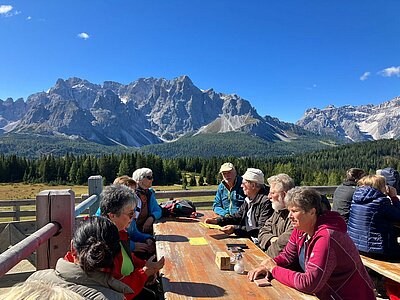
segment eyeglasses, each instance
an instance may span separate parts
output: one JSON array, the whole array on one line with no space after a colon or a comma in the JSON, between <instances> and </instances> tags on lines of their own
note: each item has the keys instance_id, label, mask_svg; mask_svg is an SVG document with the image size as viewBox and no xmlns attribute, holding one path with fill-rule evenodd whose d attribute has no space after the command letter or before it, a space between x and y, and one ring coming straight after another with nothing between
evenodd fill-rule
<instances>
[{"instance_id":1,"label":"eyeglasses","mask_svg":"<svg viewBox=\"0 0 400 300\"><path fill-rule=\"evenodd\" d=\"M122 214L127 215L131 220L135 215L135 209L134 211L130 211L129 213L122 212Z\"/></svg>"},{"instance_id":2,"label":"eyeglasses","mask_svg":"<svg viewBox=\"0 0 400 300\"><path fill-rule=\"evenodd\" d=\"M145 176L145 178L149 180L153 180L153 176Z\"/></svg>"}]
</instances>

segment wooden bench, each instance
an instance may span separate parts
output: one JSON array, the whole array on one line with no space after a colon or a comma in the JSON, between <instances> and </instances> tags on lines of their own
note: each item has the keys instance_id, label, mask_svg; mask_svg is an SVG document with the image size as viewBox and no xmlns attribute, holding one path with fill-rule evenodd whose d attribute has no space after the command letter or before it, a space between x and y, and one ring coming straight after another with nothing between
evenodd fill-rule
<instances>
[{"instance_id":1,"label":"wooden bench","mask_svg":"<svg viewBox=\"0 0 400 300\"><path fill-rule=\"evenodd\" d=\"M400 260L396 262L391 262L379 260L365 256L361 255L360 256L364 265L369 268L382 275L395 281L400 283Z\"/></svg>"}]
</instances>

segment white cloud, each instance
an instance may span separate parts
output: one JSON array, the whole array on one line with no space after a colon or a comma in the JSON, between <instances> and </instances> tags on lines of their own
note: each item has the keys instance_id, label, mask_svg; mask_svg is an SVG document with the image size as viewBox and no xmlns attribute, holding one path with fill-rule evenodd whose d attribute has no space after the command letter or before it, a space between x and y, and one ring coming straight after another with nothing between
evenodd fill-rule
<instances>
[{"instance_id":1,"label":"white cloud","mask_svg":"<svg viewBox=\"0 0 400 300\"><path fill-rule=\"evenodd\" d=\"M25 19L27 20L31 20L32 18L33 17L29 16Z\"/></svg>"},{"instance_id":2,"label":"white cloud","mask_svg":"<svg viewBox=\"0 0 400 300\"><path fill-rule=\"evenodd\" d=\"M378 72L379 75L386 77L390 77L395 76L400 77L400 66L396 67L393 66L388 68L381 70L383 71Z\"/></svg>"},{"instance_id":3,"label":"white cloud","mask_svg":"<svg viewBox=\"0 0 400 300\"><path fill-rule=\"evenodd\" d=\"M364 72L362 76L361 75L359 79L362 81L364 81L370 76L370 72L366 71L368 72Z\"/></svg>"},{"instance_id":4,"label":"white cloud","mask_svg":"<svg viewBox=\"0 0 400 300\"><path fill-rule=\"evenodd\" d=\"M6 14L10 12L13 8L11 5L0 5L0 14Z\"/></svg>"},{"instance_id":5,"label":"white cloud","mask_svg":"<svg viewBox=\"0 0 400 300\"><path fill-rule=\"evenodd\" d=\"M21 11L13 11L13 6L9 5L0 5L0 15L3 15L5 17L11 17L17 15L21 13Z\"/></svg>"},{"instance_id":6,"label":"white cloud","mask_svg":"<svg viewBox=\"0 0 400 300\"><path fill-rule=\"evenodd\" d=\"M83 32L79 34L78 33L77 37L85 40L89 38L90 37L87 33Z\"/></svg>"}]
</instances>

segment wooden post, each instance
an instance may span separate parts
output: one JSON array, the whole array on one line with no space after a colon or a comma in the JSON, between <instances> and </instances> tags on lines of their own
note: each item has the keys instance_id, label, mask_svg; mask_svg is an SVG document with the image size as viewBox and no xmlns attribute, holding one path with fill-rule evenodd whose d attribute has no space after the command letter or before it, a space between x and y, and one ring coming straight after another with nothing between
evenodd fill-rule
<instances>
[{"instance_id":1,"label":"wooden post","mask_svg":"<svg viewBox=\"0 0 400 300\"><path fill-rule=\"evenodd\" d=\"M37 269L55 268L56 263L59 258L63 257L70 247L70 243L74 227L74 223L75 219L74 215L75 199L75 193L71 190L46 190L39 193L36 198L36 218L37 230L51 222L58 222L61 226L61 230L59 234L53 237L43 244L37 249Z\"/></svg>"},{"instance_id":2,"label":"wooden post","mask_svg":"<svg viewBox=\"0 0 400 300\"><path fill-rule=\"evenodd\" d=\"M102 187L103 182L102 177L101 175L97 175L93 176L90 176L88 180L88 187L89 197L93 195L97 195L97 201L90 206L89 209L89 213L90 215L94 215L99 207L100 199L100 195L102 191L103 185Z\"/></svg>"}]
</instances>

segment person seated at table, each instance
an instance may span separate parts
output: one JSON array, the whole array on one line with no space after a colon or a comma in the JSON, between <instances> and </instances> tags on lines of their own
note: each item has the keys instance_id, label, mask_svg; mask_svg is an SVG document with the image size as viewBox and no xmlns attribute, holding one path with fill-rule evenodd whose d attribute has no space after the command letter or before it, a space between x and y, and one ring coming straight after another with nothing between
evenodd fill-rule
<instances>
[{"instance_id":1,"label":"person seated at table","mask_svg":"<svg viewBox=\"0 0 400 300\"><path fill-rule=\"evenodd\" d=\"M162 209L158 204L156 199L154 190L151 188L153 180L153 173L151 169L147 168L141 168L134 171L132 175L132 179L137 183L136 193L140 199L140 203L138 203L138 207L140 207L140 212L137 218L136 223L137 227L140 232L151 234L153 233L153 224L155 220L161 218L162 214Z\"/></svg>"},{"instance_id":2,"label":"person seated at table","mask_svg":"<svg viewBox=\"0 0 400 300\"><path fill-rule=\"evenodd\" d=\"M312 294L321 299L361 299L366 300L375 298L372 282L362 262L357 249L346 231L346 224L344 220L337 212L329 211L322 212L320 193L307 187L295 187L287 192L285 199L289 213L289 217L293 225L294 229L288 243L282 252L276 258L268 258L262 262L261 266L248 272L248 278L252 281L261 276L272 274L273 278L286 285L305 293ZM296 266L301 269L296 271Z\"/></svg>"},{"instance_id":3,"label":"person seated at table","mask_svg":"<svg viewBox=\"0 0 400 300\"><path fill-rule=\"evenodd\" d=\"M267 180L270 188L268 196L272 204L274 211L272 215L267 220L260 230L258 236L258 246L271 257L277 256L283 249L286 245L293 230L292 224L289 218L288 219L289 212L286 207L286 204L284 200L286 193L295 186L294 181L291 177L286 174L280 174L269 177Z\"/></svg>"},{"instance_id":4,"label":"person seated at table","mask_svg":"<svg viewBox=\"0 0 400 300\"><path fill-rule=\"evenodd\" d=\"M127 285L112 277L109 271L113 266L115 257L120 253L121 249L119 242L119 236L117 227L109 220L103 217L91 217L82 221L75 230L71 244L71 251L66 254L64 258L59 258L54 269L50 269L38 271L32 274L27 280L27 282L34 282L41 281L65 287L77 293L87 299L124 299L124 293L133 295L133 290ZM50 299L43 295L43 299Z\"/></svg>"},{"instance_id":5,"label":"person seated at table","mask_svg":"<svg viewBox=\"0 0 400 300\"><path fill-rule=\"evenodd\" d=\"M358 180L363 177L365 173L362 169L356 168L352 168L346 171L346 180L340 185L336 189L333 196L333 205L332 210L338 212L345 220L347 224L348 221L352 197L356 188Z\"/></svg>"},{"instance_id":6,"label":"person seated at table","mask_svg":"<svg viewBox=\"0 0 400 300\"><path fill-rule=\"evenodd\" d=\"M396 190L396 194L399 195L400 193L400 175L398 171L392 167L388 167L386 168L377 170L376 173L376 175L380 175L384 177L385 177L387 185L394 187Z\"/></svg>"},{"instance_id":7,"label":"person seated at table","mask_svg":"<svg viewBox=\"0 0 400 300\"><path fill-rule=\"evenodd\" d=\"M243 204L245 197L243 189L241 186L242 182L242 177L237 175L236 169L232 163L228 162L222 164L219 171L223 178L223 179L219 185L216 193L213 205L213 211L217 214L221 216L225 216L232 215L238 211L239 207Z\"/></svg>"},{"instance_id":8,"label":"person seated at table","mask_svg":"<svg viewBox=\"0 0 400 300\"><path fill-rule=\"evenodd\" d=\"M148 234L140 232L137 228L135 218L133 218L127 230L130 240L130 245L131 251L135 252L140 258L148 258L155 253L155 240L153 235ZM136 182L130 177L126 175L118 177L114 180L113 184L121 184L127 186L134 191L137 186ZM100 206L95 215L101 216L100 210ZM136 218L138 215L140 210L137 206L136 211ZM136 198L137 202L140 202L140 199Z\"/></svg>"},{"instance_id":9,"label":"person seated at table","mask_svg":"<svg viewBox=\"0 0 400 300\"><path fill-rule=\"evenodd\" d=\"M157 273L164 266L164 258L154 262L155 256L146 261L139 259L135 254L130 251L129 238L126 228L130 225L131 221L135 216L136 200L134 192L126 186L122 185L112 185L106 187L101 194L100 199L100 207L101 215L110 219L117 227L119 231L121 250L114 260L114 266L112 270L112 275L128 285L132 288L135 294L124 294L127 300L134 299L155 299L155 293L148 289L144 288L146 282L153 284Z\"/></svg>"},{"instance_id":10,"label":"person seated at table","mask_svg":"<svg viewBox=\"0 0 400 300\"><path fill-rule=\"evenodd\" d=\"M238 236L242 237L257 238L258 236L259 230L265 223L268 218L272 215L273 211L271 202L268 198L269 189L264 182L264 175L261 170L249 167L243 176L242 187L246 196L245 201L235 214L223 217L209 218L205 219L205 223L216 224L223 226L220 230L227 234L235 233Z\"/></svg>"},{"instance_id":11,"label":"person seated at table","mask_svg":"<svg viewBox=\"0 0 400 300\"><path fill-rule=\"evenodd\" d=\"M397 241L397 232L394 225L400 222L400 209L392 204L391 198L397 198L396 192L393 187L388 187L384 177L379 175L369 175L362 178L358 181L358 187L353 195L353 199L350 210L350 215L348 225L348 232L358 249L362 254L384 258L400 258L400 247Z\"/></svg>"}]
</instances>

